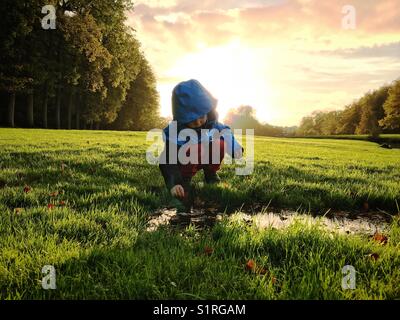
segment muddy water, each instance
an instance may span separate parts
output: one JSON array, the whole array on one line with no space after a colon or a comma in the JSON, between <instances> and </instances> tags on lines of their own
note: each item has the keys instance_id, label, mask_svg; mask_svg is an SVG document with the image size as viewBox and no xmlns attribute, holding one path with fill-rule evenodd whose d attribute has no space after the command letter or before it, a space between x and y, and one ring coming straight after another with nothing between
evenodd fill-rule
<instances>
[{"instance_id":1,"label":"muddy water","mask_svg":"<svg viewBox=\"0 0 400 320\"><path fill-rule=\"evenodd\" d=\"M343 234L361 234L372 235L378 232L383 233L388 231L390 218L381 213L363 213L357 214L346 212L342 212L330 213L329 217L313 217L310 215L297 213L297 212L283 210L279 212L274 212L264 211L253 214L238 212L229 215L214 211L208 211L196 209L192 210L191 214L183 218L178 217L175 210L165 208L158 211L151 217L148 226L148 231L155 231L159 226L166 225L187 225L192 224L200 228L214 225L217 221L221 220L225 217L229 219L239 219L263 229L269 228L282 229L286 228L297 221L310 225L318 225L330 231L337 232Z\"/></svg>"}]
</instances>

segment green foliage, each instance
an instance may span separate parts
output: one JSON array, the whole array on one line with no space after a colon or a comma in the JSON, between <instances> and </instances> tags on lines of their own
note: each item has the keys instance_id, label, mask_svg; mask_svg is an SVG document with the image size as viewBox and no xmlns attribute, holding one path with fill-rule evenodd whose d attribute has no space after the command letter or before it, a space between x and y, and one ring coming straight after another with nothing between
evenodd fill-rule
<instances>
[{"instance_id":1,"label":"green foliage","mask_svg":"<svg viewBox=\"0 0 400 320\"><path fill-rule=\"evenodd\" d=\"M34 0L22 1L5 0L0 2L0 10L3 14L0 20L0 51L2 56L0 66L0 90L8 92L20 92L26 90L34 81L33 76L30 71L29 47L26 46L26 43L31 40L30 35L33 29L33 23L37 20L36 8L36 4Z\"/></svg>"},{"instance_id":2,"label":"green foliage","mask_svg":"<svg viewBox=\"0 0 400 320\"><path fill-rule=\"evenodd\" d=\"M388 95L389 87L385 86L377 90L366 94L359 102L361 106L362 113L360 121L355 131L356 134L368 134L374 138L378 137L382 129L379 127L378 120L384 118L384 112L383 105L387 99Z\"/></svg>"},{"instance_id":3,"label":"green foliage","mask_svg":"<svg viewBox=\"0 0 400 320\"><path fill-rule=\"evenodd\" d=\"M62 16L58 21L67 46L65 49L71 51L66 54L70 59L62 62L71 65L70 71L64 75L68 84L75 86L79 84L79 79L82 78L81 83L82 87L90 92L100 92L105 96L107 93L104 87L104 82L102 74L103 69L110 67L112 57L107 48L102 45L102 31L94 19L89 13L84 15L75 15L72 17ZM72 58L73 54L76 56Z\"/></svg>"},{"instance_id":4,"label":"green foliage","mask_svg":"<svg viewBox=\"0 0 400 320\"><path fill-rule=\"evenodd\" d=\"M108 1L104 0L94 1L73 0L44 3L40 0L16 1L4 0L1 4L0 11L6 13L0 24L1 49L3 58L0 64L0 91L5 92L11 97L11 93L35 95L35 107L34 114L37 119L39 112L43 112L42 119L47 119L47 111L54 112L49 118L57 129L66 124L67 129L72 128L72 118L78 130L80 121L85 126L105 127L116 120L127 97L127 93L133 84L146 60L140 49L140 44L129 27L125 26L126 12L134 7L131 0ZM41 25L41 20L44 16L40 11L45 4L53 4L56 10L56 30L44 30ZM149 96L147 104L152 106L151 111L156 119L159 112L152 112L158 108L158 100L153 100L156 77L147 77L152 83L142 88L142 97ZM12 99L5 96L5 105L9 104L8 117L11 126L14 122L14 104L7 102ZM29 123L33 122L32 104L29 104ZM134 107L140 109L149 107L137 103ZM143 113L147 110L136 110L135 113ZM17 110L20 102L17 98ZM16 123L21 123L20 117ZM139 125L145 127L145 123Z\"/></svg>"},{"instance_id":5,"label":"green foliage","mask_svg":"<svg viewBox=\"0 0 400 320\"><path fill-rule=\"evenodd\" d=\"M312 113L312 116L306 117L303 118L297 131L297 135L308 136L313 136L321 134L324 135L331 135L337 133L337 125L340 120L340 114L338 111L324 112L317 112Z\"/></svg>"},{"instance_id":6,"label":"green foliage","mask_svg":"<svg viewBox=\"0 0 400 320\"><path fill-rule=\"evenodd\" d=\"M380 125L386 128L396 129L400 129L400 79L393 84L389 91L389 96L384 105L385 114L386 114L385 118L380 121Z\"/></svg>"},{"instance_id":7,"label":"green foliage","mask_svg":"<svg viewBox=\"0 0 400 320\"><path fill-rule=\"evenodd\" d=\"M396 129L400 128L400 110L400 100L399 95L400 89L397 89L399 81L389 86L384 86L376 90L367 93L358 100L347 106L341 111L333 111L327 112L319 111L313 112L311 116L304 117L297 131L297 135L302 136L320 136L351 134L363 135L366 134L373 138L378 138L381 133L396 133ZM385 129L395 129L390 131Z\"/></svg>"},{"instance_id":8,"label":"green foliage","mask_svg":"<svg viewBox=\"0 0 400 320\"><path fill-rule=\"evenodd\" d=\"M230 109L227 115L223 121L233 129L253 129L256 135L267 136L280 136L293 135L295 128L273 126L266 123L261 123L256 119L255 112L254 108L250 106L241 106L235 109Z\"/></svg>"},{"instance_id":9,"label":"green foliage","mask_svg":"<svg viewBox=\"0 0 400 320\"><path fill-rule=\"evenodd\" d=\"M357 104L358 103L353 103L353 104L346 106L344 110L340 113L340 117L339 121L337 125L337 133L340 134L354 134L357 127L360 121L362 112L361 109L361 105Z\"/></svg>"},{"instance_id":10,"label":"green foliage","mask_svg":"<svg viewBox=\"0 0 400 320\"><path fill-rule=\"evenodd\" d=\"M155 76L148 62L142 57L139 74L135 80L131 83L130 88L127 94L127 98L123 105L122 109L117 120L114 125L114 129L143 131L162 127L159 115L159 96L155 84Z\"/></svg>"}]
</instances>

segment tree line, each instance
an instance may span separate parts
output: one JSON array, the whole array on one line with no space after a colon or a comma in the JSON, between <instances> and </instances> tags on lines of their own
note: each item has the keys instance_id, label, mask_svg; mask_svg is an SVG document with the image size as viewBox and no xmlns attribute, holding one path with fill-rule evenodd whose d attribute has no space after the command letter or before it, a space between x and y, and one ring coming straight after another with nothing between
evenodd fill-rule
<instances>
[{"instance_id":1,"label":"tree line","mask_svg":"<svg viewBox=\"0 0 400 320\"><path fill-rule=\"evenodd\" d=\"M161 120L159 116L159 98L156 88L156 79L151 67L141 49L134 30L126 25L126 12L134 9L131 0L44 0L1 0L0 10L3 14L0 20L0 50L1 54L0 71L0 125L9 126L75 129L147 130L158 126ZM54 17L50 9L41 10L47 5L51 5L54 10ZM50 25L53 21L55 29Z\"/></svg>"},{"instance_id":2,"label":"tree line","mask_svg":"<svg viewBox=\"0 0 400 320\"><path fill-rule=\"evenodd\" d=\"M314 111L311 115L304 117L301 121L300 126L284 127L280 126L274 126L267 123L262 123L256 118L253 106L244 105L229 110L224 120L225 123L234 129L254 129L256 135L262 136L283 137L306 136L350 135L368 135L373 138L377 138L382 133L400 133L400 79L388 85L385 85L376 90L369 91L359 99L348 105L343 110L327 111Z\"/></svg>"},{"instance_id":3,"label":"tree line","mask_svg":"<svg viewBox=\"0 0 400 320\"><path fill-rule=\"evenodd\" d=\"M224 119L224 122L228 125L233 129L253 129L255 134L259 136L271 136L275 137L286 136L293 136L297 130L297 126L290 127L274 126L267 123L262 123L256 118L255 113L255 109L251 106L246 105L242 105L237 108L230 109Z\"/></svg>"},{"instance_id":4,"label":"tree line","mask_svg":"<svg viewBox=\"0 0 400 320\"><path fill-rule=\"evenodd\" d=\"M383 86L376 90L370 91L360 98L349 105L345 106L344 110L338 111L315 111L309 116L303 118L297 131L296 134L300 136L341 135L340 134L360 135L365 134L374 138L378 137L380 133L400 133L400 80L396 80L392 84Z\"/></svg>"}]
</instances>

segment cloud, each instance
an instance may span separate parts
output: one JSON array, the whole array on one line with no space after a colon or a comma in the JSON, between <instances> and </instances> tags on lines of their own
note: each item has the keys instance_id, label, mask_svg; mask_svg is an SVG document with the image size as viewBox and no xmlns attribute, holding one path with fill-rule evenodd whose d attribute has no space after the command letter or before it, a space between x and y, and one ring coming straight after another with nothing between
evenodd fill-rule
<instances>
[{"instance_id":1,"label":"cloud","mask_svg":"<svg viewBox=\"0 0 400 320\"><path fill-rule=\"evenodd\" d=\"M318 54L335 55L340 56L344 58L370 58L374 57L385 58L389 58L400 59L400 42L394 42L392 43L379 44L372 46L364 46L356 48L345 49L341 49L330 51L319 51Z\"/></svg>"},{"instance_id":2,"label":"cloud","mask_svg":"<svg viewBox=\"0 0 400 320\"><path fill-rule=\"evenodd\" d=\"M176 66L187 57L195 55L199 60L192 63L207 67L200 53L210 48L229 46L234 41L239 40L242 46L255 53L258 72L257 79L269 86L274 95L274 108L283 110L280 116L277 112L274 118L280 123L284 122L284 113L292 124L299 123L300 117L315 108L334 107L340 108L365 92L397 78L400 65L400 13L398 0L352 0L351 4L355 10L355 29L343 29L342 20L346 14L342 11L348 0L323 1L319 0L208 0L201 1L187 0L146 0L137 2L134 11L128 14L128 23L137 30L137 35L147 56L153 67L161 85L168 89L187 75L183 74L172 74ZM163 105L164 110L171 107ZM188 73L192 70L188 65ZM292 110L289 117L288 110Z\"/></svg>"},{"instance_id":3,"label":"cloud","mask_svg":"<svg viewBox=\"0 0 400 320\"><path fill-rule=\"evenodd\" d=\"M227 42L236 37L241 39L251 45L275 45L290 41L294 47L307 47L312 50L325 49L332 50L357 46L369 46L381 44L400 32L400 14L396 7L397 0L382 0L378 1L362 0L353 0L353 5L356 11L356 30L344 30L341 23L344 16L342 9L348 0L327 1L305 0L279 1L263 1L259 0L247 1L232 0L228 1L192 1L186 0L173 2L168 6L157 1L141 2L137 5L132 19L139 30L155 41L161 37L164 41L168 40L171 45L181 47L183 42L186 50L194 50L198 42L213 45Z\"/></svg>"},{"instance_id":4,"label":"cloud","mask_svg":"<svg viewBox=\"0 0 400 320\"><path fill-rule=\"evenodd\" d=\"M225 1L217 0L209 0L197 1L189 0L167 1L160 1L146 0L138 2L137 8L143 9L146 8L160 12L157 10L161 10L164 12L177 12L194 13L200 11L217 11L235 9L258 8L263 7L267 7L281 4L287 2L284 0L223 0Z\"/></svg>"}]
</instances>

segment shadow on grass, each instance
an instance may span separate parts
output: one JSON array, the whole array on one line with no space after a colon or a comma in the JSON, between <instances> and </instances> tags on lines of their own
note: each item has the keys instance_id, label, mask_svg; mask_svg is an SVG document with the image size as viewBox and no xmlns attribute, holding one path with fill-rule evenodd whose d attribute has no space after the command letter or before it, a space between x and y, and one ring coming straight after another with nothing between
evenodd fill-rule
<instances>
[{"instance_id":1,"label":"shadow on grass","mask_svg":"<svg viewBox=\"0 0 400 320\"><path fill-rule=\"evenodd\" d=\"M95 248L77 258L55 266L57 271L57 290L49 291L41 290L36 284L24 292L23 299L48 299L356 299L379 298L393 299L400 294L400 289L395 284L400 275L398 271L399 257L398 253L385 256L385 263L377 263L366 257L374 250L378 250L369 243L342 237L331 237L318 231L298 226L284 232L273 230L260 232L244 224L221 222L207 232L198 233L195 228L189 227L179 232L170 228L161 228L154 232L142 232L133 247L115 248ZM357 290L342 290L341 283L343 275L341 271L344 265L353 265L358 273ZM253 260L256 267L251 268L246 267L249 260ZM20 291L25 288L17 287Z\"/></svg>"},{"instance_id":2,"label":"shadow on grass","mask_svg":"<svg viewBox=\"0 0 400 320\"><path fill-rule=\"evenodd\" d=\"M82 193L88 196L93 193L102 192L96 199L98 205L112 203L114 198L121 203L128 201L130 197L142 202L151 209L167 205L168 194L157 166L152 166L146 163L139 155L122 152L115 154L106 154L107 161L97 160L92 160L88 157L81 159L67 159L67 168L61 169L64 160L59 158L60 153L70 153L74 150L40 152L13 152L9 160L11 168L15 168L19 173L7 179L2 178L3 186L18 186L22 188L26 184L45 188L52 186L60 185L74 197L78 209L89 204L79 203L79 198ZM389 192L371 193L366 193L372 182L365 178L349 177L333 177L290 166L282 168L270 165L262 169L256 163L255 172L251 177L244 177L236 183L230 179L232 173L225 170L226 182L215 188L205 188L199 192L200 198L221 210L234 211L242 206L249 207L255 203L263 205L269 204L276 208L286 208L308 210L323 214L329 209L336 210L361 210L367 200L370 209L377 208L391 212L396 212L396 204ZM107 195L103 190L112 189L121 184L125 184L136 188L137 192L116 196L111 193ZM373 184L384 190L384 186L381 182L374 180ZM127 153L132 161L126 159ZM14 208L19 203L13 203Z\"/></svg>"}]
</instances>

